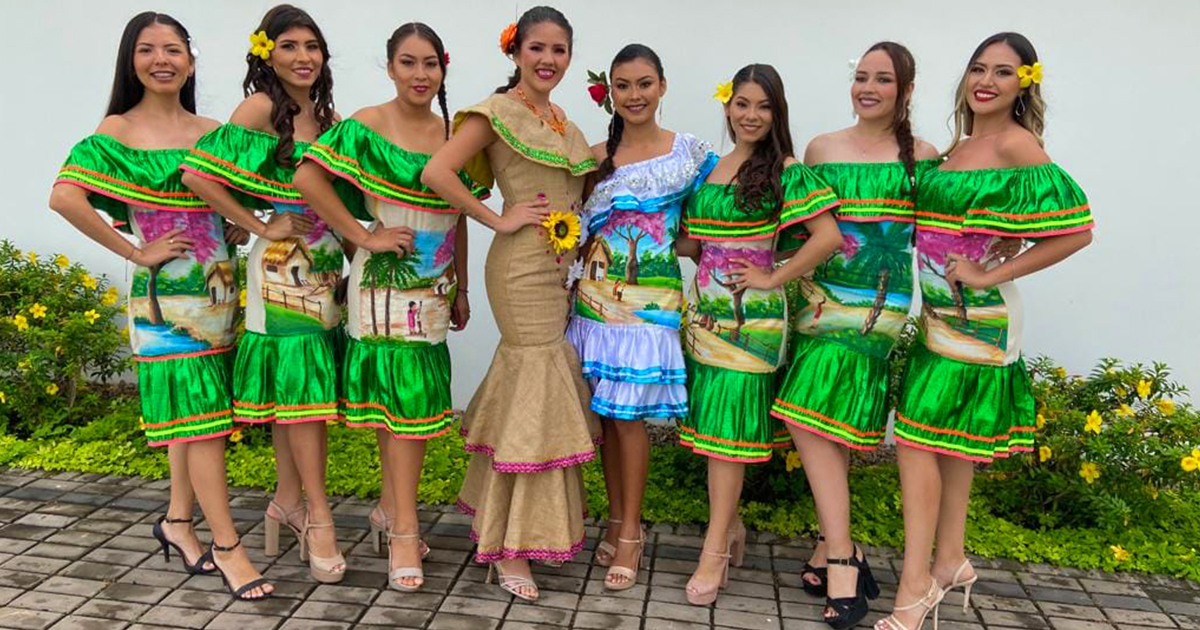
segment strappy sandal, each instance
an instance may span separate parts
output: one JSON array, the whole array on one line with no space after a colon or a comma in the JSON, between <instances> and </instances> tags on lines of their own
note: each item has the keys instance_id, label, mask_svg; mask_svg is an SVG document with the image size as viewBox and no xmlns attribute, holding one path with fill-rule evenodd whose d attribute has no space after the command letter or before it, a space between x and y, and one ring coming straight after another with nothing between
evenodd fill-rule
<instances>
[{"instance_id":1,"label":"strappy sandal","mask_svg":"<svg viewBox=\"0 0 1200 630\"><path fill-rule=\"evenodd\" d=\"M540 594L536 584L532 579L514 575L507 575L501 572L497 563L490 563L485 583L491 583L493 572L497 578L497 584L505 591L522 600L532 602L537 601ZM532 594L526 594L521 592L521 588L529 588L533 590Z\"/></svg>"},{"instance_id":2,"label":"strappy sandal","mask_svg":"<svg viewBox=\"0 0 1200 630\"><path fill-rule=\"evenodd\" d=\"M857 569L855 595L851 597L832 598L827 596L826 605L834 614L830 616L824 616L824 621L835 630L842 630L854 626L869 613L868 600L879 597L880 589L870 570L865 554L860 560L861 550L855 545L853 557L847 558L828 558L829 565L852 567Z\"/></svg>"},{"instance_id":3,"label":"strappy sandal","mask_svg":"<svg viewBox=\"0 0 1200 630\"><path fill-rule=\"evenodd\" d=\"M310 523L307 518L299 539L299 556L301 561L308 561L310 573L314 580L323 583L339 583L345 576L346 563L340 549L335 556L321 557L308 551L308 532L313 529L334 528L334 523L331 521L327 523Z\"/></svg>"},{"instance_id":4,"label":"strappy sandal","mask_svg":"<svg viewBox=\"0 0 1200 630\"><path fill-rule=\"evenodd\" d=\"M419 566L415 567L402 567L392 568L392 555L390 539L404 539L419 538L421 533L403 534L396 534L389 531L387 535L389 539L388 552L389 582L390 587L402 592L416 592L423 586L424 580L423 568ZM399 582L402 578L416 578L420 580L418 584L410 585Z\"/></svg>"},{"instance_id":5,"label":"strappy sandal","mask_svg":"<svg viewBox=\"0 0 1200 630\"><path fill-rule=\"evenodd\" d=\"M973 586L978 580L978 575L974 575L970 578L965 580L960 580L961 575L968 569L973 568L968 560L964 559L957 569L953 576L950 584L940 589L941 593L939 599L944 599L948 593L957 588L963 588L964 592L963 613L969 609L970 596Z\"/></svg>"},{"instance_id":6,"label":"strappy sandal","mask_svg":"<svg viewBox=\"0 0 1200 630\"><path fill-rule=\"evenodd\" d=\"M638 539L627 539L618 537L618 544L637 544L637 550L632 568L628 568L614 564L610 565L605 576L604 588L613 591L624 591L635 585L641 561L643 557L646 537L643 529ZM616 582L611 580L615 577L625 577L624 581Z\"/></svg>"},{"instance_id":7,"label":"strappy sandal","mask_svg":"<svg viewBox=\"0 0 1200 630\"><path fill-rule=\"evenodd\" d=\"M249 582L236 589L234 589L225 573L216 562L214 552L228 553L237 549L241 544L240 538L232 545L227 547L218 545L214 542L202 558L212 562L217 571L221 575L224 585L234 598L243 601L258 601L272 597L272 592L264 592L260 597L247 597L246 594L256 588L270 585L270 581L264 577L260 577Z\"/></svg>"},{"instance_id":8,"label":"strappy sandal","mask_svg":"<svg viewBox=\"0 0 1200 630\"><path fill-rule=\"evenodd\" d=\"M299 506L289 511L281 506L272 499L264 515L264 555L271 557L278 556L280 552L280 538L281 524L285 526L292 531L296 538L300 539L304 520L300 519L300 525L295 524L293 515L302 514L305 510L305 505L302 501ZM281 519L271 513L272 508L283 515Z\"/></svg>"},{"instance_id":9,"label":"strappy sandal","mask_svg":"<svg viewBox=\"0 0 1200 630\"><path fill-rule=\"evenodd\" d=\"M391 529L393 519L388 517L380 504L376 504L375 508L368 514L369 528L368 536L371 540L372 548L376 555L383 556L383 540ZM431 552L430 548L422 537L419 541L419 550L422 560Z\"/></svg>"},{"instance_id":10,"label":"strappy sandal","mask_svg":"<svg viewBox=\"0 0 1200 630\"><path fill-rule=\"evenodd\" d=\"M193 518L181 519L174 519L163 515L156 521L152 529L152 535L161 544L165 562L170 563L170 549L174 549L179 556L186 572L192 575L213 573L216 569L214 564L213 568L205 569L204 564L206 565L205 554L201 554L195 562L189 563L180 545L168 539L163 528L164 523L174 524L185 523L189 524L193 523Z\"/></svg>"},{"instance_id":11,"label":"strappy sandal","mask_svg":"<svg viewBox=\"0 0 1200 630\"><path fill-rule=\"evenodd\" d=\"M817 567L813 566L809 561L806 561L800 572L802 589L808 594L815 597L827 597L827 592L828 571L827 566ZM825 536L818 534L815 540L819 543L825 542ZM817 583L813 583L804 578L810 575L817 578Z\"/></svg>"},{"instance_id":12,"label":"strappy sandal","mask_svg":"<svg viewBox=\"0 0 1200 630\"><path fill-rule=\"evenodd\" d=\"M941 591L935 579L931 579L931 583L926 595L916 602L905 606L896 606L891 614L877 622L874 626L874 630L921 630L930 610L936 610L941 600ZM925 608L916 626L912 628L907 627L895 617L895 612L902 612L918 608ZM937 618L935 612L935 621L934 630L937 630Z\"/></svg>"},{"instance_id":13,"label":"strappy sandal","mask_svg":"<svg viewBox=\"0 0 1200 630\"><path fill-rule=\"evenodd\" d=\"M700 606L707 606L714 603L721 588L727 586L729 562L732 554L713 552L702 549L701 554L713 556L724 559L720 581L709 589L701 589L697 587L694 575L688 582L685 589L688 602L693 605Z\"/></svg>"},{"instance_id":14,"label":"strappy sandal","mask_svg":"<svg viewBox=\"0 0 1200 630\"><path fill-rule=\"evenodd\" d=\"M594 556L595 564L604 567L609 567L616 553L616 547L608 542L602 537L597 546ZM608 519L606 527L606 532L614 525L618 525L622 524L622 520Z\"/></svg>"}]
</instances>

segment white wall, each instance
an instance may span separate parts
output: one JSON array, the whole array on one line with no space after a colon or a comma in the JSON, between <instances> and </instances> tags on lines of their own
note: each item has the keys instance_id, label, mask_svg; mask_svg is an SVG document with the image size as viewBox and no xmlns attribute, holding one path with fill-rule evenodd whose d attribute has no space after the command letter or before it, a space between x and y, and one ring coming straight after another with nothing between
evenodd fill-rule
<instances>
[{"instance_id":1,"label":"white wall","mask_svg":"<svg viewBox=\"0 0 1200 630\"><path fill-rule=\"evenodd\" d=\"M662 56L671 87L664 103L665 125L721 144L721 116L712 89L747 62L774 63L785 79L798 149L813 135L851 124L848 61L877 39L894 39L911 47L919 63L915 116L919 134L942 147L948 142L947 118L954 86L971 50L985 37L1000 30L1020 30L1036 44L1046 69L1043 90L1049 103L1047 149L1087 191L1098 223L1093 246L1061 266L1021 282L1028 308L1027 355L1049 354L1074 371L1085 371L1101 356L1170 363L1184 383L1200 390L1200 294L1195 279L1200 267L1200 205L1192 185L1200 142L1197 26L1200 22L1200 3L1187 0L1140 3L1105 0L898 3L892 1L818 2L557 1L576 28L576 58L555 98L593 142L602 140L607 118L586 96L584 68L604 69L620 46L636 40L654 47ZM54 174L72 144L95 129L106 103L119 35L129 16L148 8L171 13L189 27L199 49L200 113L224 120L240 100L247 36L272 1L156 2L53 0L22 2L0 2L0 57L6 61L0 97L5 144L0 160L4 194L2 236L41 253L63 252L124 284L121 261L76 233L45 205ZM425 20L441 33L452 56L448 86L452 109L481 99L506 77L511 65L497 50L498 33L515 15L511 2L409 2L308 0L301 2L323 27L333 53L336 101L342 115L393 96L384 72L384 41L395 27L408 20ZM473 223L471 251L474 318L467 332L451 336L457 405L465 405L489 363L497 337L483 291L482 266L490 234Z\"/></svg>"}]
</instances>

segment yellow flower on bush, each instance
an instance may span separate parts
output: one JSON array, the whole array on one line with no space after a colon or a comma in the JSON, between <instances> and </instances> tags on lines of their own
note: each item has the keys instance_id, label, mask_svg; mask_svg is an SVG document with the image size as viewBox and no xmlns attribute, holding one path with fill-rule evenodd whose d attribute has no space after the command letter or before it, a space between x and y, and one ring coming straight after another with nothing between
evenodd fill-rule
<instances>
[{"instance_id":1,"label":"yellow flower on bush","mask_svg":"<svg viewBox=\"0 0 1200 630\"><path fill-rule=\"evenodd\" d=\"M22 314L18 314L13 317L13 322L19 331L24 331L28 329L28 321L26 317Z\"/></svg>"},{"instance_id":2,"label":"yellow flower on bush","mask_svg":"<svg viewBox=\"0 0 1200 630\"><path fill-rule=\"evenodd\" d=\"M36 264L37 262L37 258L36 254L32 249L29 253L28 258L31 264Z\"/></svg>"},{"instance_id":3,"label":"yellow flower on bush","mask_svg":"<svg viewBox=\"0 0 1200 630\"><path fill-rule=\"evenodd\" d=\"M6 392L0 391L0 404L7 404L7 397L5 393Z\"/></svg>"},{"instance_id":4,"label":"yellow flower on bush","mask_svg":"<svg viewBox=\"0 0 1200 630\"><path fill-rule=\"evenodd\" d=\"M1055 372L1056 376L1060 379L1066 379L1067 375L1065 368L1060 366L1061 367L1056 368Z\"/></svg>"},{"instance_id":5,"label":"yellow flower on bush","mask_svg":"<svg viewBox=\"0 0 1200 630\"><path fill-rule=\"evenodd\" d=\"M1130 405L1123 403L1120 407L1115 410L1115 415L1122 417L1131 417L1136 413Z\"/></svg>"},{"instance_id":6,"label":"yellow flower on bush","mask_svg":"<svg viewBox=\"0 0 1200 630\"><path fill-rule=\"evenodd\" d=\"M93 289L97 288L98 284L95 278L89 274L85 273L81 279L81 282L84 287L88 289Z\"/></svg>"},{"instance_id":7,"label":"yellow flower on bush","mask_svg":"<svg viewBox=\"0 0 1200 630\"><path fill-rule=\"evenodd\" d=\"M1046 462L1052 458L1052 449L1048 446L1043 445L1039 449L1039 458L1041 462Z\"/></svg>"},{"instance_id":8,"label":"yellow flower on bush","mask_svg":"<svg viewBox=\"0 0 1200 630\"><path fill-rule=\"evenodd\" d=\"M30 308L31 315L35 318L43 318L48 310L45 306L37 302L35 302Z\"/></svg>"},{"instance_id":9,"label":"yellow flower on bush","mask_svg":"<svg viewBox=\"0 0 1200 630\"><path fill-rule=\"evenodd\" d=\"M791 472L802 467L802 461L798 452L794 450L788 452L785 462L786 462L786 468L787 472Z\"/></svg>"},{"instance_id":10,"label":"yellow flower on bush","mask_svg":"<svg viewBox=\"0 0 1200 630\"><path fill-rule=\"evenodd\" d=\"M1159 399L1155 404L1158 409L1163 415L1168 416L1172 415L1175 412L1176 406L1173 400L1169 399Z\"/></svg>"},{"instance_id":11,"label":"yellow flower on bush","mask_svg":"<svg viewBox=\"0 0 1200 630\"><path fill-rule=\"evenodd\" d=\"M1128 389L1123 386L1117 386L1114 390L1118 397L1125 398L1128 394Z\"/></svg>"},{"instance_id":12,"label":"yellow flower on bush","mask_svg":"<svg viewBox=\"0 0 1200 630\"><path fill-rule=\"evenodd\" d=\"M1130 558L1130 553L1121 546L1119 545L1114 545L1109 547L1113 554L1114 558L1117 562L1127 562Z\"/></svg>"},{"instance_id":13,"label":"yellow flower on bush","mask_svg":"<svg viewBox=\"0 0 1200 630\"><path fill-rule=\"evenodd\" d=\"M1138 382L1136 389L1137 393L1140 398L1144 399L1148 398L1151 392L1151 384L1143 379Z\"/></svg>"},{"instance_id":14,"label":"yellow flower on bush","mask_svg":"<svg viewBox=\"0 0 1200 630\"><path fill-rule=\"evenodd\" d=\"M1090 431L1097 434L1101 432L1102 419L1100 415L1097 411L1094 410L1086 417L1084 431Z\"/></svg>"},{"instance_id":15,"label":"yellow flower on bush","mask_svg":"<svg viewBox=\"0 0 1200 630\"><path fill-rule=\"evenodd\" d=\"M144 420L144 416L139 416L138 420L139 430L144 430L146 429L146 425Z\"/></svg>"},{"instance_id":16,"label":"yellow flower on bush","mask_svg":"<svg viewBox=\"0 0 1200 630\"><path fill-rule=\"evenodd\" d=\"M1152 500L1156 500L1159 496L1159 492L1157 488L1152 485L1147 486L1147 491L1150 496Z\"/></svg>"},{"instance_id":17,"label":"yellow flower on bush","mask_svg":"<svg viewBox=\"0 0 1200 630\"><path fill-rule=\"evenodd\" d=\"M25 371L31 368L32 364L30 359L26 358L18 362L17 368L21 371Z\"/></svg>"},{"instance_id":18,"label":"yellow flower on bush","mask_svg":"<svg viewBox=\"0 0 1200 630\"><path fill-rule=\"evenodd\" d=\"M100 314L93 309L84 312L84 318L87 319L89 324L94 324L96 320L100 318Z\"/></svg>"},{"instance_id":19,"label":"yellow flower on bush","mask_svg":"<svg viewBox=\"0 0 1200 630\"><path fill-rule=\"evenodd\" d=\"M59 390L58 384L52 383L47 385L45 389L46 393L52 396L57 394Z\"/></svg>"},{"instance_id":20,"label":"yellow flower on bush","mask_svg":"<svg viewBox=\"0 0 1200 630\"><path fill-rule=\"evenodd\" d=\"M117 303L119 295L118 291L115 286L110 286L106 291L101 299L101 303L106 306L111 306Z\"/></svg>"},{"instance_id":21,"label":"yellow flower on bush","mask_svg":"<svg viewBox=\"0 0 1200 630\"><path fill-rule=\"evenodd\" d=\"M53 262L61 269L66 270L70 265L70 260L64 255L60 254L56 255Z\"/></svg>"},{"instance_id":22,"label":"yellow flower on bush","mask_svg":"<svg viewBox=\"0 0 1200 630\"><path fill-rule=\"evenodd\" d=\"M1037 414L1036 419L1036 426L1037 430L1042 430L1046 424L1046 420L1043 414Z\"/></svg>"},{"instance_id":23,"label":"yellow flower on bush","mask_svg":"<svg viewBox=\"0 0 1200 630\"><path fill-rule=\"evenodd\" d=\"M1194 449L1189 456L1182 457L1181 464L1182 468L1187 472L1194 472L1200 470L1200 449Z\"/></svg>"},{"instance_id":24,"label":"yellow flower on bush","mask_svg":"<svg viewBox=\"0 0 1200 630\"><path fill-rule=\"evenodd\" d=\"M240 442L243 438L242 431L240 428L236 428L230 434L228 438L230 442L236 443Z\"/></svg>"},{"instance_id":25,"label":"yellow flower on bush","mask_svg":"<svg viewBox=\"0 0 1200 630\"><path fill-rule=\"evenodd\" d=\"M716 88L713 97L723 103L727 103L731 100L733 93L733 86L732 81L727 83L719 84Z\"/></svg>"},{"instance_id":26,"label":"yellow flower on bush","mask_svg":"<svg viewBox=\"0 0 1200 630\"><path fill-rule=\"evenodd\" d=\"M1079 475L1084 478L1087 483L1091 484L1100 477L1100 471L1097 465L1089 462L1083 463L1079 472Z\"/></svg>"},{"instance_id":27,"label":"yellow flower on bush","mask_svg":"<svg viewBox=\"0 0 1200 630\"><path fill-rule=\"evenodd\" d=\"M239 306L245 309L246 303L247 293L245 288L241 288L239 295Z\"/></svg>"}]
</instances>

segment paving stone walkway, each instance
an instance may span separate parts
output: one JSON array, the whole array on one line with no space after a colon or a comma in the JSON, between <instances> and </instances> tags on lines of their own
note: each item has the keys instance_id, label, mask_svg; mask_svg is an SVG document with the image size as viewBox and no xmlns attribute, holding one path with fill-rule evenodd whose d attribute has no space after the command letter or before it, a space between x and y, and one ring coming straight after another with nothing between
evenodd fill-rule
<instances>
[{"instance_id":1,"label":"paving stone walkway","mask_svg":"<svg viewBox=\"0 0 1200 630\"><path fill-rule=\"evenodd\" d=\"M484 582L485 568L471 561L467 518L445 508L421 511L426 539L432 550L424 565L427 577L423 591L413 595L385 589L386 558L376 557L365 537L370 502L352 498L334 499L334 512L351 569L340 585L318 585L309 578L292 539L285 537L286 553L270 560L262 555L262 516L268 497L258 490L231 489L234 518L253 559L277 585L275 597L262 603L233 602L217 576L187 576L176 561L165 565L151 536L151 525L168 503L168 482L109 476L0 469L0 628L72 630L187 628L219 630L285 630L411 628L435 630L468 629L527 630L537 628L702 630L712 628L763 630L823 630L829 627L819 621L821 602L798 589L798 571L811 548L811 540L783 540L768 534L752 534L745 568L731 570L731 581L713 609L687 606L683 588L699 552L700 530L693 526L655 526L651 531L646 563L636 587L615 595L603 590L603 569L580 562L535 569L543 597L534 605L519 602ZM1082 571L1004 561L974 560L981 578L965 613L958 593L941 606L942 629L1029 628L1060 630L1200 628L1200 585L1163 577ZM862 627L868 627L890 606L900 562L894 549L868 549L868 556L884 591ZM598 529L588 527L590 550Z\"/></svg>"}]
</instances>

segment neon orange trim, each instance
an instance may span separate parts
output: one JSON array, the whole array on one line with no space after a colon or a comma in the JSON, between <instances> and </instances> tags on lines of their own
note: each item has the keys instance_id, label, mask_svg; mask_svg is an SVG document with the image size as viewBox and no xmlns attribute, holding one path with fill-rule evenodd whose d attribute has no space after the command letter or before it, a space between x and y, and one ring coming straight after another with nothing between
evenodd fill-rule
<instances>
[{"instance_id":1,"label":"neon orange trim","mask_svg":"<svg viewBox=\"0 0 1200 630\"><path fill-rule=\"evenodd\" d=\"M860 204L864 205L877 204L882 204L897 205L905 207L915 207L914 203L910 201L895 200L889 199L840 199L842 205L851 205Z\"/></svg>"},{"instance_id":2,"label":"neon orange trim","mask_svg":"<svg viewBox=\"0 0 1200 630\"><path fill-rule=\"evenodd\" d=\"M358 161L333 151L328 145L317 145L324 149L337 158L353 164L363 176L385 186L402 191L417 196L444 201L436 193L430 192L423 192L402 187L372 175L363 169Z\"/></svg>"},{"instance_id":3,"label":"neon orange trim","mask_svg":"<svg viewBox=\"0 0 1200 630\"><path fill-rule=\"evenodd\" d=\"M776 398L775 403L783 406L788 407L812 416L842 428L858 436L866 437L884 436L884 432L877 431L865 432L860 431L844 423L828 417L815 411L798 406Z\"/></svg>"},{"instance_id":4,"label":"neon orange trim","mask_svg":"<svg viewBox=\"0 0 1200 630\"><path fill-rule=\"evenodd\" d=\"M92 170L73 165L63 166L62 170L77 170L107 181L119 184L124 187L141 191L153 195L167 197L188 197L201 200L195 193L189 191L175 192L169 192L159 191L139 186L126 181L107 176Z\"/></svg>"},{"instance_id":5,"label":"neon orange trim","mask_svg":"<svg viewBox=\"0 0 1200 630\"><path fill-rule=\"evenodd\" d=\"M680 429L704 440L731 446L739 446L763 448L773 448L773 443L756 443L742 442L727 440L704 434L700 434L696 430L689 427L680 427Z\"/></svg>"},{"instance_id":6,"label":"neon orange trim","mask_svg":"<svg viewBox=\"0 0 1200 630\"><path fill-rule=\"evenodd\" d=\"M832 194L832 189L828 187L826 188L812 191L808 195L801 199L788 201L782 205L783 208L787 208L791 206L802 204L817 196L827 194Z\"/></svg>"},{"instance_id":7,"label":"neon orange trim","mask_svg":"<svg viewBox=\"0 0 1200 630\"><path fill-rule=\"evenodd\" d=\"M228 167L242 175L256 179L269 184L286 188L294 188L293 185L266 178L247 170L227 161L221 159L209 153L194 149L193 148L192 153Z\"/></svg>"},{"instance_id":8,"label":"neon orange trim","mask_svg":"<svg viewBox=\"0 0 1200 630\"><path fill-rule=\"evenodd\" d=\"M990 438L986 437L973 435L962 431L949 429L942 429L928 426L917 422L904 416L897 412L896 417L906 423L914 427L934 433L946 435L952 435L980 442L992 443L1011 439L1011 435L1008 433ZM1031 432L1036 431L1036 427L1013 427L1009 430L1019 432Z\"/></svg>"},{"instance_id":9,"label":"neon orange trim","mask_svg":"<svg viewBox=\"0 0 1200 630\"><path fill-rule=\"evenodd\" d=\"M390 419L402 423L419 423L430 422L442 419L453 412L451 410L446 410L437 415L428 418L412 419L401 418L393 415L387 407L381 404L375 403L352 403L345 399L341 399L341 403L349 408L372 408L381 411Z\"/></svg>"},{"instance_id":10,"label":"neon orange trim","mask_svg":"<svg viewBox=\"0 0 1200 630\"><path fill-rule=\"evenodd\" d=\"M728 226L746 226L750 227L767 225L771 222L769 220L755 221L726 221L711 219L688 218L686 222L691 223L706 224Z\"/></svg>"},{"instance_id":11,"label":"neon orange trim","mask_svg":"<svg viewBox=\"0 0 1200 630\"><path fill-rule=\"evenodd\" d=\"M164 428L184 423L215 418L225 415L231 415L230 409L216 412L181 418L162 423L145 423L145 428L151 429Z\"/></svg>"},{"instance_id":12,"label":"neon orange trim","mask_svg":"<svg viewBox=\"0 0 1200 630\"><path fill-rule=\"evenodd\" d=\"M968 209L967 214L981 214L1011 219L1026 220L1065 215L1090 210L1090 204L1086 204L1074 208L1030 214L1016 214L995 212L987 209Z\"/></svg>"},{"instance_id":13,"label":"neon orange trim","mask_svg":"<svg viewBox=\"0 0 1200 630\"><path fill-rule=\"evenodd\" d=\"M247 407L255 409L265 409L271 407L276 407L282 410L306 409L317 408L327 408L336 405L336 402L299 405L277 405L277 403L273 403L256 404L238 400L234 400L233 403L236 406Z\"/></svg>"}]
</instances>

